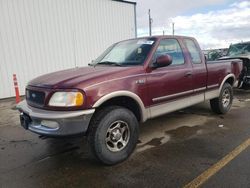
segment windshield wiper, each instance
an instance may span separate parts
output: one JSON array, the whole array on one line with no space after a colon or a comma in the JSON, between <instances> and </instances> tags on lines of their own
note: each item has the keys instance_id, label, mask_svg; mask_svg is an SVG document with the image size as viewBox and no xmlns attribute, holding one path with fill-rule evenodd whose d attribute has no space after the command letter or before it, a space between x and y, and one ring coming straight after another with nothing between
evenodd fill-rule
<instances>
[{"instance_id":1,"label":"windshield wiper","mask_svg":"<svg viewBox=\"0 0 250 188\"><path fill-rule=\"evenodd\" d=\"M95 66L98 65L109 65L122 66L122 65L116 62L106 61L102 61L104 62L99 62L95 64Z\"/></svg>"}]
</instances>

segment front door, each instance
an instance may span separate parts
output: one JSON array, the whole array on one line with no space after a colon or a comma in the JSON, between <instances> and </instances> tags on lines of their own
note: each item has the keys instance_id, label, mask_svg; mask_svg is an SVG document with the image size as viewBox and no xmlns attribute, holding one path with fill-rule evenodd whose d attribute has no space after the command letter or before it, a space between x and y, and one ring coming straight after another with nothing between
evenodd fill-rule
<instances>
[{"instance_id":1,"label":"front door","mask_svg":"<svg viewBox=\"0 0 250 188\"><path fill-rule=\"evenodd\" d=\"M163 104L170 101L174 101L192 95L193 91L192 84L192 67L190 63L185 58L182 49L178 40L169 38L167 39L162 39L156 51L154 56L153 61L161 55L166 54L170 55L173 59L172 64L166 67L156 68L151 72L147 74L148 96L149 101L151 105L149 106L155 106Z\"/></svg>"}]
</instances>

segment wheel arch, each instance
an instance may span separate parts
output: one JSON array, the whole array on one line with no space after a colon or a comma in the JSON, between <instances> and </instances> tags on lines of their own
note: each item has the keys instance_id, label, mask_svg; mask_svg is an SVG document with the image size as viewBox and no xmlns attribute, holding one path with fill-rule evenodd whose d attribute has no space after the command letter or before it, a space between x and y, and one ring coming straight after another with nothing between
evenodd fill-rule
<instances>
[{"instance_id":1,"label":"wheel arch","mask_svg":"<svg viewBox=\"0 0 250 188\"><path fill-rule=\"evenodd\" d=\"M99 108L103 106L111 104L116 105L122 106L127 108L133 112L136 116L138 120L138 121L143 122L147 120L148 115L143 103L139 96L132 92L123 90L121 91L116 91L103 96L98 101L97 100L93 106L93 108ZM130 104L129 106L126 102L130 102ZM124 102L126 103L122 102L122 101L126 101Z\"/></svg>"},{"instance_id":2,"label":"wheel arch","mask_svg":"<svg viewBox=\"0 0 250 188\"><path fill-rule=\"evenodd\" d=\"M232 74L229 74L225 77L221 83L219 90L221 93L221 90L224 84L227 83L229 83L233 88L234 82L235 84L236 79L235 75L231 73Z\"/></svg>"}]
</instances>

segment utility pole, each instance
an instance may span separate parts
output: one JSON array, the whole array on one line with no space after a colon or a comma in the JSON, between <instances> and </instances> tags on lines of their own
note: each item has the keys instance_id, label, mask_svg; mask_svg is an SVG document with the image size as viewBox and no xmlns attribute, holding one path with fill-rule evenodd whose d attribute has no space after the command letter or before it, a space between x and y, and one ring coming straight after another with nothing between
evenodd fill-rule
<instances>
[{"instance_id":1,"label":"utility pole","mask_svg":"<svg viewBox=\"0 0 250 188\"><path fill-rule=\"evenodd\" d=\"M163 37L165 35L165 31L163 29Z\"/></svg>"},{"instance_id":2,"label":"utility pole","mask_svg":"<svg viewBox=\"0 0 250 188\"><path fill-rule=\"evenodd\" d=\"M148 12L149 18L149 36L153 35L152 34L152 21L153 21L151 17L150 10L149 8Z\"/></svg>"},{"instance_id":3,"label":"utility pole","mask_svg":"<svg viewBox=\"0 0 250 188\"><path fill-rule=\"evenodd\" d=\"M172 34L175 35L175 23L173 21L172 26Z\"/></svg>"}]
</instances>

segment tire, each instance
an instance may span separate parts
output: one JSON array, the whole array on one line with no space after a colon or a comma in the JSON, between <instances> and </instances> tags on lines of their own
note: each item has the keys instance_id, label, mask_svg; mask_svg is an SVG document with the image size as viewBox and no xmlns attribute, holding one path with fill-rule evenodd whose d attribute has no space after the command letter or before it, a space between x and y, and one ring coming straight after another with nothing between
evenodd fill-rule
<instances>
[{"instance_id":1,"label":"tire","mask_svg":"<svg viewBox=\"0 0 250 188\"><path fill-rule=\"evenodd\" d=\"M230 109L232 105L233 97L233 91L232 87L229 83L225 83L222 88L219 97L211 100L210 99L210 104L212 111L218 114L223 114L227 113Z\"/></svg>"},{"instance_id":2,"label":"tire","mask_svg":"<svg viewBox=\"0 0 250 188\"><path fill-rule=\"evenodd\" d=\"M109 106L111 107L106 107L96 112L96 113L91 121L87 137L90 148L92 152L96 159L107 165L113 165L122 162L128 158L135 148L138 140L139 131L139 127L137 119L133 113L129 110L125 108L117 106Z\"/></svg>"}]
</instances>

